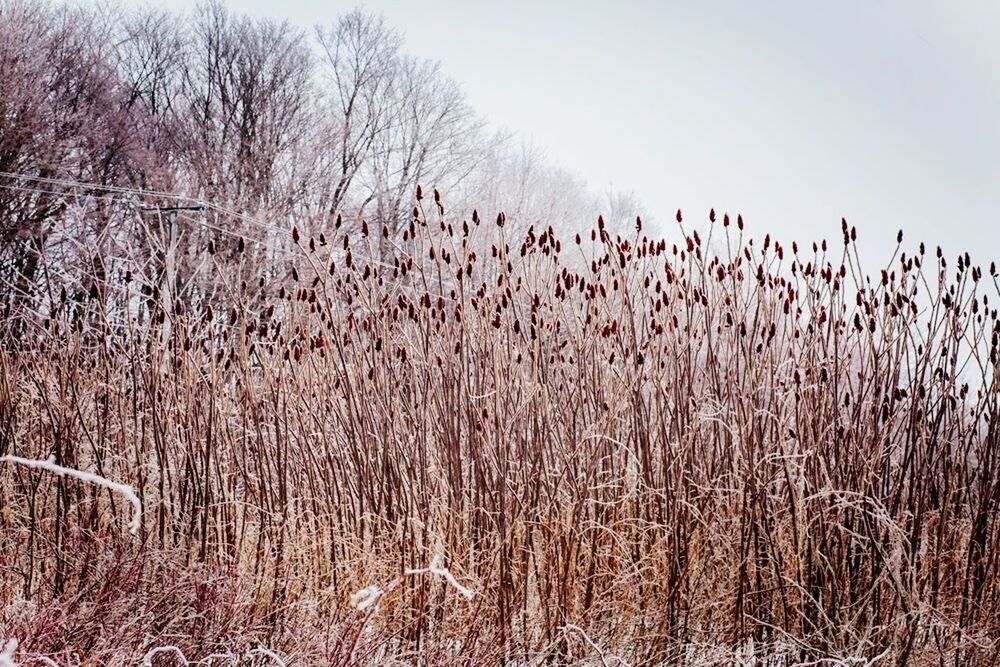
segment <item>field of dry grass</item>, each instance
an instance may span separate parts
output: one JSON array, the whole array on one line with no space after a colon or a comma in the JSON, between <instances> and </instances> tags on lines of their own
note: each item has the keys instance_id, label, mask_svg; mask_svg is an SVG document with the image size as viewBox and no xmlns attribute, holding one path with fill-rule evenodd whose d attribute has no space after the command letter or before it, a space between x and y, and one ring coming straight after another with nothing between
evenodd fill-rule
<instances>
[{"instance_id":1,"label":"field of dry grass","mask_svg":"<svg viewBox=\"0 0 1000 667\"><path fill-rule=\"evenodd\" d=\"M453 220L423 199L400 244L348 224L321 238L294 229L282 240L289 256L248 280L240 271L244 240L220 236L198 254L225 289L171 303L153 279L116 274L92 299L55 298L49 312L4 310L0 356L0 454L51 463L132 487L142 504L136 535L128 529L135 508L121 491L7 458L0 466L0 640L13 639L0 664L214 664L357 665L626 664L991 665L1000 662L1000 465L997 362L997 273L904 242L881 274L863 278L851 227L829 244L787 245L745 235L742 220L716 217L702 238L683 223L661 240L598 225L573 239L540 227L516 235L498 220Z\"/></svg>"}]
</instances>

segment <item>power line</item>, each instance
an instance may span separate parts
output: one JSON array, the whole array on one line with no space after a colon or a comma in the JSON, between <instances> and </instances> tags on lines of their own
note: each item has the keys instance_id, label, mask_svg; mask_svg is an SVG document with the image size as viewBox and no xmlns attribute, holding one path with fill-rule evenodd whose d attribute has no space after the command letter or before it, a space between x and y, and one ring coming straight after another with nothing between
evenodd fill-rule
<instances>
[{"instance_id":1,"label":"power line","mask_svg":"<svg viewBox=\"0 0 1000 667\"><path fill-rule=\"evenodd\" d=\"M158 197L191 203L191 205L171 207L171 209L179 211L210 210L246 222L271 233L286 234L289 230L213 202L177 193L94 183L62 178L43 177L4 171L0 171L0 177L56 185L71 188L98 190L113 194L98 195L88 192L86 196L108 199L115 199L114 194L121 194L145 197ZM184 219L234 238L241 238L246 242L256 243L260 241L212 224L205 220L198 220L185 216ZM67 194L58 191L0 184L0 188L25 191L32 191L57 196ZM120 198L118 200L134 206L139 206L141 210L156 209L167 210L167 207L142 207L136 202ZM392 268L390 264L372 258L373 263L384 268ZM396 250L406 253L394 243ZM300 249L300 255L307 256L304 250Z\"/></svg>"},{"instance_id":2,"label":"power line","mask_svg":"<svg viewBox=\"0 0 1000 667\"><path fill-rule=\"evenodd\" d=\"M14 180L27 181L52 185L60 185L64 187L96 190L108 193L127 194L143 197L156 197L191 203L192 206L212 210L223 215L229 216L271 231L285 232L286 230L249 215L209 201L177 193L109 185L59 178L43 177L4 171L0 171L0 177L5 177ZM48 190L37 189L36 191L57 196L65 193ZM0 185L13 190L15 186ZM89 193L88 196L98 196Z\"/></svg>"},{"instance_id":3,"label":"power line","mask_svg":"<svg viewBox=\"0 0 1000 667\"><path fill-rule=\"evenodd\" d=\"M189 222L235 239L242 239L245 243L260 244L260 241L202 219L194 218L186 213L208 210L246 222L268 232L280 235L288 234L288 230L213 202L177 193L109 185L67 179L36 176L0 171L0 177L49 185L58 185L68 188L104 191L104 195L88 192L84 196L118 201L137 208L143 212L171 212ZM190 204L170 207L142 206L137 202L121 195L145 197L158 197ZM21 185L7 185L0 183L0 188L60 196L68 193ZM273 247L269 249L287 254L297 254L311 261L310 254L297 243L292 247ZM397 267L370 256L367 260L373 265L386 269ZM410 258L410 254L393 242L393 248Z\"/></svg>"}]
</instances>

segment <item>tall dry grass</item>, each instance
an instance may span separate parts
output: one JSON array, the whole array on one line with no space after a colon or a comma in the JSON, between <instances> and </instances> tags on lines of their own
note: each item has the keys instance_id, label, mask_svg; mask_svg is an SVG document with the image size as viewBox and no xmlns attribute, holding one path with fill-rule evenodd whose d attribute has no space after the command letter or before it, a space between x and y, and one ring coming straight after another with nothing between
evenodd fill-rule
<instances>
[{"instance_id":1,"label":"tall dry grass","mask_svg":"<svg viewBox=\"0 0 1000 667\"><path fill-rule=\"evenodd\" d=\"M996 272L902 246L880 276L864 278L850 227L836 243L796 247L745 237L741 221L713 220L709 239L681 226L664 241L595 227L573 240L539 227L509 239L503 221L448 221L440 204L427 214L420 205L401 243L340 230L318 239L291 232L294 267L277 263L269 278L213 296L163 304L157 284L119 281L104 301L66 301L46 314L7 312L0 364L0 453L43 459L133 486L143 503L139 536L125 530L133 508L109 489L13 464L0 469L0 636L18 638L21 661L44 656L61 664L137 664L155 647L176 646L189 659L224 663L264 646L289 664L559 664L583 660L610 664L997 664L1000 647L1000 452L998 448ZM403 576L432 563L455 576ZM148 658L151 665L180 664L166 649ZM223 269L205 249L206 272Z\"/></svg>"}]
</instances>

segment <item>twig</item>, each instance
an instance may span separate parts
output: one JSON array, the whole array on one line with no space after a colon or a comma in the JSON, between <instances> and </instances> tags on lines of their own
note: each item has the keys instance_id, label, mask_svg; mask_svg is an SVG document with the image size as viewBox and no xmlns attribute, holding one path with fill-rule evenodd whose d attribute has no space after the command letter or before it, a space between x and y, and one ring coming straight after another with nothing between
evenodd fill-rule
<instances>
[{"instance_id":1,"label":"twig","mask_svg":"<svg viewBox=\"0 0 1000 667\"><path fill-rule=\"evenodd\" d=\"M46 470L60 476L66 476L103 486L124 496L133 505L133 516L129 524L129 530L131 534L136 535L141 525L142 509L141 502L131 486L115 482L95 474L61 466L54 463L54 457L50 456L47 460L28 459L12 455L0 456L0 462L8 462L23 465L30 468L36 468Z\"/></svg>"}]
</instances>

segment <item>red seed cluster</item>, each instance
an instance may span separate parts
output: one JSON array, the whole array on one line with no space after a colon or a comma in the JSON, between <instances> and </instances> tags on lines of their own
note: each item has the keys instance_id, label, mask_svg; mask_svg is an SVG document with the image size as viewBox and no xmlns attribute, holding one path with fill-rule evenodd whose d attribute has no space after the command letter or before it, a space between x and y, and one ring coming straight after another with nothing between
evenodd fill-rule
<instances>
[{"instance_id":1,"label":"red seed cluster","mask_svg":"<svg viewBox=\"0 0 1000 667\"><path fill-rule=\"evenodd\" d=\"M38 599L54 605L66 591L105 585L112 572L54 546L72 543L109 561L112 550L229 573L237 591L270 591L247 609L254 622L328 628L339 639L310 649L322 658L354 644L348 596L381 576L425 565L437 551L481 597L473 608L449 602L444 589L417 585L387 605L378 622L380 641L400 651L460 636L464 650L483 656L576 655L560 633L572 621L603 647L637 664L670 663L708 646L736 648L751 640L790 661L886 653L898 665L924 654L967 665L994 655L1000 609L1000 448L997 437L997 272L976 267L965 253L954 263L900 246L892 262L870 277L856 259L856 230L843 220L842 243L789 243L745 236L743 217L709 211L707 224L689 231L679 210L677 227L651 237L640 220L622 230L602 219L563 245L560 231L542 222L520 228L500 212L495 223L449 218L438 190L430 217L418 188L415 209L396 234L371 232L368 222L340 220L320 232L290 228L282 260L250 270L246 258L258 249L242 239L228 264L220 241L203 246L228 287L181 292L134 266L118 284L95 284L89 308L63 290L48 312L6 313L4 331L33 331L2 351L5 447L44 459L54 447L61 461L96 468L135 486L146 506L140 545L113 538L118 508L72 483L20 479L0 485L0 502L4 513L6 591L29 585ZM172 585L155 566L116 575L156 593Z\"/></svg>"}]
</instances>

